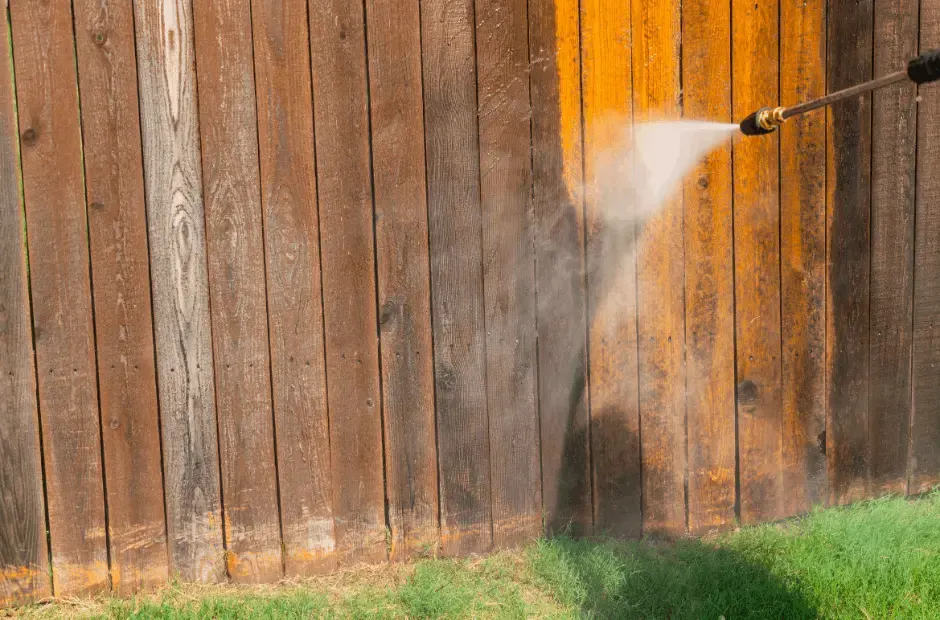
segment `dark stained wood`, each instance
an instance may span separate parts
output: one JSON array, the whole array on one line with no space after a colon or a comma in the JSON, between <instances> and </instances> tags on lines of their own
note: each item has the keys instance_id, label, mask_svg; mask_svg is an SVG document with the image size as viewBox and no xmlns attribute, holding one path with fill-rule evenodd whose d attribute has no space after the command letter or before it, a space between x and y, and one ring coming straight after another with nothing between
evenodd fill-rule
<instances>
[{"instance_id":1,"label":"dark stained wood","mask_svg":"<svg viewBox=\"0 0 940 620\"><path fill-rule=\"evenodd\" d=\"M940 364L940 208L940 177L936 172L940 167L940 92L934 84L920 88L917 112L917 152L914 305L913 342L913 412L910 435L909 480L908 493L920 493L929 490L940 482L940 384L936 371ZM920 0L920 49L925 50L940 47L940 0Z\"/></svg>"},{"instance_id":2,"label":"dark stained wood","mask_svg":"<svg viewBox=\"0 0 940 620\"><path fill-rule=\"evenodd\" d=\"M493 537L494 547L522 545L541 535L542 505L537 398L536 316L531 157L526 0L475 0L477 48L483 257L487 371L487 408L489 419Z\"/></svg>"},{"instance_id":3,"label":"dark stained wood","mask_svg":"<svg viewBox=\"0 0 940 620\"><path fill-rule=\"evenodd\" d=\"M683 192L685 243L685 330L687 364L688 524L692 534L701 534L733 525L735 517L735 465L734 320L731 140L709 154L699 168L687 176ZM683 3L683 114L686 119L731 122L731 81L717 78L731 73L731 4L726 0L688 0Z\"/></svg>"},{"instance_id":4,"label":"dark stained wood","mask_svg":"<svg viewBox=\"0 0 940 620\"><path fill-rule=\"evenodd\" d=\"M373 231L373 211L370 170L368 93L363 5L342 0L313 0L309 6L309 15L317 153L328 394L336 535L341 562L376 561L387 558L382 465L382 436Z\"/></svg>"},{"instance_id":5,"label":"dark stained wood","mask_svg":"<svg viewBox=\"0 0 940 620\"><path fill-rule=\"evenodd\" d=\"M733 154L734 206L735 294L737 410L740 518L744 524L782 518L785 490L783 486L782 433L783 427L780 296L780 270L779 135L770 135L760 139L742 140L735 145ZM740 119L760 107L774 104L778 99L778 2L754 3L749 0L734 0L732 4L733 42L733 118Z\"/></svg>"},{"instance_id":6,"label":"dark stained wood","mask_svg":"<svg viewBox=\"0 0 940 620\"><path fill-rule=\"evenodd\" d=\"M223 510L228 574L236 582L263 583L277 579L282 573L281 543L276 476L266 308L265 257L263 241L250 8L247 0L230 0L196 5L193 16L200 118L210 294L223 498Z\"/></svg>"},{"instance_id":7,"label":"dark stained wood","mask_svg":"<svg viewBox=\"0 0 940 620\"><path fill-rule=\"evenodd\" d=\"M916 84L905 82L873 92L872 97L870 353L869 432L872 493L906 493L911 407L912 321L913 305L916 130ZM874 0L874 78L905 68L908 60L917 55L918 29L918 0Z\"/></svg>"},{"instance_id":8,"label":"dark stained wood","mask_svg":"<svg viewBox=\"0 0 940 620\"><path fill-rule=\"evenodd\" d=\"M532 162L536 268L538 347L538 386L543 505L547 530L551 533L568 530L575 534L590 533L593 524L586 366L587 359L581 110L579 7L578 0L529 0L529 27L530 85L532 105Z\"/></svg>"},{"instance_id":9,"label":"dark stained wood","mask_svg":"<svg viewBox=\"0 0 940 620\"><path fill-rule=\"evenodd\" d=\"M644 222L646 205L637 204L637 222L643 224L636 245L639 390L643 491L643 527L645 532L675 536L685 532L687 525L687 509L685 488L687 467L684 272L683 223L682 195L679 191ZM680 55L681 17L679 5L671 0L651 0L633 3L633 93L634 119L636 123L678 118L681 110Z\"/></svg>"},{"instance_id":10,"label":"dark stained wood","mask_svg":"<svg viewBox=\"0 0 940 620\"><path fill-rule=\"evenodd\" d=\"M261 182L266 254L268 309L281 516L286 574L300 576L327 571L336 566L326 389L314 135L306 0L277 0L252 6Z\"/></svg>"},{"instance_id":11,"label":"dark stained wood","mask_svg":"<svg viewBox=\"0 0 940 620\"><path fill-rule=\"evenodd\" d=\"M825 437L826 425L825 311L826 297L826 144L825 111L794 117L780 129L780 199L781 303L783 435L782 453L783 461L784 513L788 516L804 513L827 500ZM782 2L780 9L780 104L791 105L824 95L826 88L826 12L824 0L808 0L803 3Z\"/></svg>"},{"instance_id":12,"label":"dark stained wood","mask_svg":"<svg viewBox=\"0 0 940 620\"><path fill-rule=\"evenodd\" d=\"M590 442L594 492L594 525L596 533L624 536L639 536L642 530L641 501L642 486L637 369L635 238L632 211L624 212L622 218L608 216L612 207L631 209L619 203L618 171L609 156L624 146L623 137L629 133L633 110L631 66L631 17L629 4L615 0L581 0L581 33L586 243L590 421Z\"/></svg>"},{"instance_id":13,"label":"dark stained wood","mask_svg":"<svg viewBox=\"0 0 940 620\"><path fill-rule=\"evenodd\" d=\"M473 4L471 0L423 0L421 7L430 258L439 462L442 550L449 555L486 551L491 546L490 467L486 395L486 363L481 232L480 184Z\"/></svg>"},{"instance_id":14,"label":"dark stained wood","mask_svg":"<svg viewBox=\"0 0 940 620\"><path fill-rule=\"evenodd\" d=\"M149 240L154 331L161 423L170 573L186 581L217 582L225 577L213 366L208 290L199 131L197 117L191 3L159 0L145 0L134 2L141 126Z\"/></svg>"},{"instance_id":15,"label":"dark stained wood","mask_svg":"<svg viewBox=\"0 0 940 620\"><path fill-rule=\"evenodd\" d=\"M74 3L76 44L84 142L86 197L88 209L99 383L107 499L112 589L123 595L165 584L168 577L166 536L149 271L132 5L118 2L100 3L84 0Z\"/></svg>"},{"instance_id":16,"label":"dark stained wood","mask_svg":"<svg viewBox=\"0 0 940 620\"><path fill-rule=\"evenodd\" d=\"M871 94L867 94L832 105L828 111L827 194L827 250L828 278L826 312L828 401L826 438L831 502L842 504L864 497L868 493L870 464L868 395L869 387L870 184L871 162ZM869 80L872 76L872 0L831 0L829 7L828 34L828 90L833 91Z\"/></svg>"},{"instance_id":17,"label":"dark stained wood","mask_svg":"<svg viewBox=\"0 0 940 620\"><path fill-rule=\"evenodd\" d=\"M41 458L31 323L31 314L27 280L26 250L18 143L15 94L10 59L6 56L0 62L0 420L0 519L0 608L24 604L46 597L51 593L49 576ZM10 34L5 14L0 21L0 44L5 52L10 49Z\"/></svg>"},{"instance_id":18,"label":"dark stained wood","mask_svg":"<svg viewBox=\"0 0 940 620\"><path fill-rule=\"evenodd\" d=\"M437 452L435 437L433 356L430 310L430 288L422 88L419 0L368 0L366 7L367 22L376 239L385 447L386 481L392 559L403 558L436 548L439 539Z\"/></svg>"},{"instance_id":19,"label":"dark stained wood","mask_svg":"<svg viewBox=\"0 0 940 620\"><path fill-rule=\"evenodd\" d=\"M67 596L106 591L109 586L94 337L83 177L81 130L75 68L71 7L67 3L41 4L14 3L11 9L24 192L26 208L34 328L54 587L56 595Z\"/></svg>"}]
</instances>

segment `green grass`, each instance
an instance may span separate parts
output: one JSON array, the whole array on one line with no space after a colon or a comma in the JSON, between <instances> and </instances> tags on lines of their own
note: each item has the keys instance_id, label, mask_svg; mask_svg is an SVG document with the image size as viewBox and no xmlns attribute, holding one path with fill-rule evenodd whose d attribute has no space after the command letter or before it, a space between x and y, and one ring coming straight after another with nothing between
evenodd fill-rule
<instances>
[{"instance_id":1,"label":"green grass","mask_svg":"<svg viewBox=\"0 0 940 620\"><path fill-rule=\"evenodd\" d=\"M133 599L59 603L20 610L28 618L144 618L183 619L236 618L663 618L673 619L824 618L940 618L940 492L916 500L888 499L859 504L848 508L819 511L799 520L741 530L701 541L683 540L674 543L579 541L563 538L537 542L522 551L499 553L484 559L422 561L415 564L360 569L321 579L264 588L238 588L231 586L175 586L155 595Z\"/></svg>"}]
</instances>

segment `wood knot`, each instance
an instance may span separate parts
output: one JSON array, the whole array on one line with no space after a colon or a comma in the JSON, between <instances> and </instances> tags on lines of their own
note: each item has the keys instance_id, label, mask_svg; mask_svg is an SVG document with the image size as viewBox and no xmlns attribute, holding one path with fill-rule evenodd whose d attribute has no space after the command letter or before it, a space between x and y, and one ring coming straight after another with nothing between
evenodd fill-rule
<instances>
[{"instance_id":1,"label":"wood knot","mask_svg":"<svg viewBox=\"0 0 940 620\"><path fill-rule=\"evenodd\" d=\"M101 30L93 33L93 38L95 45L99 46L103 46L108 40L108 36L106 31Z\"/></svg>"},{"instance_id":2,"label":"wood knot","mask_svg":"<svg viewBox=\"0 0 940 620\"><path fill-rule=\"evenodd\" d=\"M28 146L34 144L37 139L37 131L33 128L28 128L22 133L21 138L23 144Z\"/></svg>"},{"instance_id":3,"label":"wood knot","mask_svg":"<svg viewBox=\"0 0 940 620\"><path fill-rule=\"evenodd\" d=\"M104 209L104 204L101 202L96 201L91 203L91 208L96 211L99 211Z\"/></svg>"},{"instance_id":4,"label":"wood knot","mask_svg":"<svg viewBox=\"0 0 940 620\"><path fill-rule=\"evenodd\" d=\"M698 182L698 186L702 189L707 189L709 186L709 181L707 176L703 176L699 178Z\"/></svg>"},{"instance_id":5,"label":"wood knot","mask_svg":"<svg viewBox=\"0 0 940 620\"><path fill-rule=\"evenodd\" d=\"M738 384L738 394L739 402L744 405L754 404L757 400L759 391L758 386L751 380L747 379Z\"/></svg>"}]
</instances>

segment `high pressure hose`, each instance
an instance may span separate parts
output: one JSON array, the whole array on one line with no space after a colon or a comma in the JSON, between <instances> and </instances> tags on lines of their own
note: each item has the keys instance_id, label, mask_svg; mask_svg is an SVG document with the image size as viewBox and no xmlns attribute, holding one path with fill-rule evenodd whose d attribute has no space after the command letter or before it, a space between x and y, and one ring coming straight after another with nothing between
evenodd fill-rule
<instances>
[{"instance_id":1,"label":"high pressure hose","mask_svg":"<svg viewBox=\"0 0 940 620\"><path fill-rule=\"evenodd\" d=\"M940 49L926 51L910 61L907 68L880 78L832 93L820 98L789 107L762 108L751 114L740 122L740 131L747 136L756 136L769 134L789 118L830 105L836 102L896 83L908 79L919 85L940 80Z\"/></svg>"}]
</instances>

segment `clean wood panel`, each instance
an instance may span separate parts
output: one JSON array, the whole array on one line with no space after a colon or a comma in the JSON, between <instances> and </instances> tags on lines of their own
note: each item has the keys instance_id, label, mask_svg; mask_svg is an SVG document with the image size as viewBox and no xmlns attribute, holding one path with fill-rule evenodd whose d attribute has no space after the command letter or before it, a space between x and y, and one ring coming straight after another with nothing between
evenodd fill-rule
<instances>
[{"instance_id":1,"label":"clean wood panel","mask_svg":"<svg viewBox=\"0 0 940 620\"><path fill-rule=\"evenodd\" d=\"M631 66L632 57L630 4L616 0L581 0L581 33L587 286L591 463L593 471L595 531L612 535L637 536L641 533L641 481L637 370L635 234L632 211L619 211L616 154L629 145L633 110Z\"/></svg>"},{"instance_id":2,"label":"clean wood panel","mask_svg":"<svg viewBox=\"0 0 940 620\"><path fill-rule=\"evenodd\" d=\"M489 442L486 403L485 342L480 197L473 3L469 0L424 0L421 6L431 285L439 462L442 548L449 555L489 550L492 539L490 500Z\"/></svg>"},{"instance_id":3,"label":"clean wood panel","mask_svg":"<svg viewBox=\"0 0 940 620\"><path fill-rule=\"evenodd\" d=\"M306 0L277 0L252 6L255 75L257 82L258 131L267 274L268 310L281 517L286 574L299 576L325 572L336 566L330 466L329 423L327 413L317 197L310 63Z\"/></svg>"},{"instance_id":4,"label":"clean wood panel","mask_svg":"<svg viewBox=\"0 0 940 620\"><path fill-rule=\"evenodd\" d=\"M586 318L581 107L579 4L578 0L531 0L528 5L531 108L533 199L534 204L538 345L538 392L543 513L549 533L567 530L573 534L589 533L593 525L588 412Z\"/></svg>"},{"instance_id":5,"label":"clean wood panel","mask_svg":"<svg viewBox=\"0 0 940 620\"><path fill-rule=\"evenodd\" d=\"M683 210L681 191L662 205L637 204L637 315L640 425L642 430L643 524L645 533L683 534L687 525L685 482L687 461L684 279ZM678 118L681 106L680 67L681 14L679 5L671 0L651 0L633 2L633 86L634 118L636 123ZM646 171L634 170L632 174L641 175ZM643 183L638 175L633 182Z\"/></svg>"},{"instance_id":6,"label":"clean wood panel","mask_svg":"<svg viewBox=\"0 0 940 620\"><path fill-rule=\"evenodd\" d=\"M783 517L782 406L780 280L779 134L741 140L735 145L733 156L734 193L735 311L737 359L737 413L740 502L740 519L746 524ZM778 66L778 2L754 3L749 0L734 0L732 4L733 40L733 117L739 120L760 107L776 105L779 95Z\"/></svg>"},{"instance_id":7,"label":"clean wood panel","mask_svg":"<svg viewBox=\"0 0 940 620\"><path fill-rule=\"evenodd\" d=\"M418 0L370 0L366 2L377 262L387 495L392 557L397 560L438 545L438 493L437 448L435 438L433 357L430 306L430 286L422 89L420 12Z\"/></svg>"},{"instance_id":8,"label":"clean wood panel","mask_svg":"<svg viewBox=\"0 0 940 620\"><path fill-rule=\"evenodd\" d=\"M237 582L260 583L275 580L283 573L273 428L266 305L265 256L263 242L250 6L247 0L229 0L197 5L193 15L198 83L210 295L215 366L227 568L231 578Z\"/></svg>"},{"instance_id":9,"label":"clean wood panel","mask_svg":"<svg viewBox=\"0 0 940 620\"><path fill-rule=\"evenodd\" d=\"M527 13L526 0L475 0L477 45L483 259L487 365L486 376L491 462L493 546L501 547L521 545L541 535L542 505L537 398L536 323L531 154L528 70Z\"/></svg>"},{"instance_id":10,"label":"clean wood panel","mask_svg":"<svg viewBox=\"0 0 940 620\"><path fill-rule=\"evenodd\" d=\"M913 349L913 403L908 493L927 492L940 481L940 400L940 383L937 379L937 369L940 365L940 208L940 180L936 173L940 166L940 89L935 85L927 85L920 89L917 111L916 204ZM924 51L940 47L940 0L920 0L920 49Z\"/></svg>"},{"instance_id":11,"label":"clean wood panel","mask_svg":"<svg viewBox=\"0 0 940 620\"><path fill-rule=\"evenodd\" d=\"M149 269L132 7L129 3L96 3L86 0L74 3L76 44L84 142L85 177L89 224L101 415L105 465L112 588L123 595L165 584L168 577L167 550L150 289Z\"/></svg>"},{"instance_id":12,"label":"clean wood panel","mask_svg":"<svg viewBox=\"0 0 940 620\"><path fill-rule=\"evenodd\" d=\"M868 427L869 345L871 118L871 95L867 94L835 104L828 109L827 188L827 252L828 274L827 297L827 452L831 502L840 504L863 498L869 490L870 453ZM832 0L829 5L827 89L834 91L872 79L872 33L873 5L871 0Z\"/></svg>"},{"instance_id":13,"label":"clean wood panel","mask_svg":"<svg viewBox=\"0 0 940 620\"><path fill-rule=\"evenodd\" d=\"M870 356L869 403L869 434L872 493L906 493L911 408L912 322L913 304L916 141L916 84L906 81L872 93ZM917 55L918 33L918 0L874 0L874 40L873 77L879 77L905 68L909 59Z\"/></svg>"},{"instance_id":14,"label":"clean wood panel","mask_svg":"<svg viewBox=\"0 0 940 620\"><path fill-rule=\"evenodd\" d=\"M154 331L157 354L158 390L163 438L163 458L170 572L187 581L217 582L225 577L224 566L218 452L200 154L200 140L197 117L191 3L166 0L144 0L134 3L136 32L141 128L149 236Z\"/></svg>"},{"instance_id":15,"label":"clean wood panel","mask_svg":"<svg viewBox=\"0 0 940 620\"><path fill-rule=\"evenodd\" d=\"M693 535L731 526L735 518L735 466L734 319L731 146L729 140L707 156L698 168L687 176L683 191L685 243L685 325L687 376L688 486L688 526ZM683 114L686 119L731 122L731 81L715 78L731 73L731 4L726 0L687 0L683 5Z\"/></svg>"},{"instance_id":16,"label":"clean wood panel","mask_svg":"<svg viewBox=\"0 0 940 620\"><path fill-rule=\"evenodd\" d=\"M826 297L826 147L825 110L793 118L780 128L780 213L783 442L782 446L784 498L785 515L800 514L827 500L826 456L825 311ZM780 9L780 104L791 105L822 96L826 89L826 12L824 0L808 0L804 2L782 2Z\"/></svg>"},{"instance_id":17,"label":"clean wood panel","mask_svg":"<svg viewBox=\"0 0 940 620\"><path fill-rule=\"evenodd\" d=\"M48 570L48 560L34 360L28 287L25 240L15 96L11 63L8 57L0 60L0 337L0 401L2 408L0 430L0 497L4 498L0 505L0 608L28 603L48 596L51 592ZM0 21L0 47L10 50L10 34L5 14Z\"/></svg>"},{"instance_id":18,"label":"clean wood panel","mask_svg":"<svg viewBox=\"0 0 940 620\"><path fill-rule=\"evenodd\" d=\"M94 337L82 161L82 145L71 8L68 3L41 4L17 2L11 8L24 191L29 239L29 260L38 379L54 586L56 595L69 596L105 591L109 586Z\"/></svg>"},{"instance_id":19,"label":"clean wood panel","mask_svg":"<svg viewBox=\"0 0 940 620\"><path fill-rule=\"evenodd\" d=\"M370 168L368 98L363 5L342 0L315 0L309 4L309 15L317 153L323 282L334 507L337 542L342 561L375 561L386 558L382 454L382 431L376 305L373 216Z\"/></svg>"}]
</instances>

